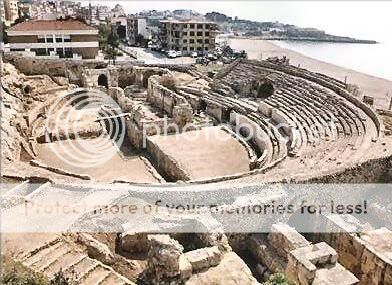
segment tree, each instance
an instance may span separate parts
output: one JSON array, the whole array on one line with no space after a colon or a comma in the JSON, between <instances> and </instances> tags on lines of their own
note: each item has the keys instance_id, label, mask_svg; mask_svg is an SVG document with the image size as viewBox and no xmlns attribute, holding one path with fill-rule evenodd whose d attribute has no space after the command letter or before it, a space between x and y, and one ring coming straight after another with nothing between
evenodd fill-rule
<instances>
[{"instance_id":1,"label":"tree","mask_svg":"<svg viewBox=\"0 0 392 285\"><path fill-rule=\"evenodd\" d=\"M108 36L107 41L108 45L109 45L113 47L118 47L119 43L119 38L117 34L118 33L116 33L112 31L111 31Z\"/></svg>"},{"instance_id":2,"label":"tree","mask_svg":"<svg viewBox=\"0 0 392 285\"><path fill-rule=\"evenodd\" d=\"M1 28L2 32L1 30L2 35L0 35L0 42L4 42L5 44L8 43L8 38L5 25L1 23L0 24Z\"/></svg>"},{"instance_id":3,"label":"tree","mask_svg":"<svg viewBox=\"0 0 392 285\"><path fill-rule=\"evenodd\" d=\"M107 49L108 43L108 37L109 33L108 26L105 24L100 24L99 27L99 43L100 49L105 50Z\"/></svg>"},{"instance_id":4,"label":"tree","mask_svg":"<svg viewBox=\"0 0 392 285\"><path fill-rule=\"evenodd\" d=\"M108 36L107 41L108 45L110 46L109 49L109 54L111 57L113 61L113 64L115 64L116 50L119 44L119 39L117 34L112 30L111 31Z\"/></svg>"},{"instance_id":5,"label":"tree","mask_svg":"<svg viewBox=\"0 0 392 285\"><path fill-rule=\"evenodd\" d=\"M136 43L138 43L142 46L146 45L145 44L144 42L145 42L144 36L140 34L138 34L135 39Z\"/></svg>"},{"instance_id":6,"label":"tree","mask_svg":"<svg viewBox=\"0 0 392 285\"><path fill-rule=\"evenodd\" d=\"M125 39L126 37L126 27L122 25L119 25L117 28L117 34L120 39Z\"/></svg>"},{"instance_id":7,"label":"tree","mask_svg":"<svg viewBox=\"0 0 392 285\"><path fill-rule=\"evenodd\" d=\"M109 28L108 25L104 24L100 24L99 29L99 43L100 49L106 52L113 61L115 63L116 49L119 45L119 39L117 33Z\"/></svg>"}]
</instances>

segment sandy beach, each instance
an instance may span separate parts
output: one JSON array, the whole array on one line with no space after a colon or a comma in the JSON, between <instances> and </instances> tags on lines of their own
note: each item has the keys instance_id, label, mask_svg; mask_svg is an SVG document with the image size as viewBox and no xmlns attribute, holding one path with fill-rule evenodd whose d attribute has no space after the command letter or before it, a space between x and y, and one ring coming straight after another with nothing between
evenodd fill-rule
<instances>
[{"instance_id":1,"label":"sandy beach","mask_svg":"<svg viewBox=\"0 0 392 285\"><path fill-rule=\"evenodd\" d=\"M392 81L380 78L359 72L346 68L308 57L300 53L280 47L274 43L264 40L242 39L231 39L230 44L234 49L245 50L247 51L249 59L265 59L272 56L286 56L290 58L290 64L302 67L312 71L322 73L340 80L344 81L347 75L347 83L358 85L364 95L375 97L375 108L388 109L390 100L392 96Z\"/></svg>"}]
</instances>

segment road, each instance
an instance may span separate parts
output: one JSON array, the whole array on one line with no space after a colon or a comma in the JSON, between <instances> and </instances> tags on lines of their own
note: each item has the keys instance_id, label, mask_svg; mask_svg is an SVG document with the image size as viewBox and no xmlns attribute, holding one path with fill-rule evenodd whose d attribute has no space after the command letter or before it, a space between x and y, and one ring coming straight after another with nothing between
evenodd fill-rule
<instances>
[{"instance_id":1,"label":"road","mask_svg":"<svg viewBox=\"0 0 392 285\"><path fill-rule=\"evenodd\" d=\"M121 48L132 54L136 56L137 60L143 61L147 64L192 64L196 63L194 58L186 57L179 57L172 59L166 57L166 55L158 52L152 51L151 50L147 48L122 46Z\"/></svg>"}]
</instances>

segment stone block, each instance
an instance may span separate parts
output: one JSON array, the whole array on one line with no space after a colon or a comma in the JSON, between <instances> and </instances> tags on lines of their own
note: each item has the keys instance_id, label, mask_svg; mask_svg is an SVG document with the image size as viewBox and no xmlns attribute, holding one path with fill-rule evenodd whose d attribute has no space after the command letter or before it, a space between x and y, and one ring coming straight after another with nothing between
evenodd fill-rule
<instances>
[{"instance_id":1,"label":"stone block","mask_svg":"<svg viewBox=\"0 0 392 285\"><path fill-rule=\"evenodd\" d=\"M180 257L183 251L183 247L177 241L173 239L168 235L163 234L161 235L148 235L149 250L148 254L146 274L148 280L155 284L160 284L160 282L165 282L165 280L170 280L174 278L180 278Z\"/></svg>"},{"instance_id":2,"label":"stone block","mask_svg":"<svg viewBox=\"0 0 392 285\"><path fill-rule=\"evenodd\" d=\"M185 255L188 260L192 266L194 272L195 271L199 271L203 269L218 265L220 262L222 258L222 254L219 250L217 246L213 246L215 247L211 247L199 249L188 252L185 253Z\"/></svg>"},{"instance_id":3,"label":"stone block","mask_svg":"<svg viewBox=\"0 0 392 285\"><path fill-rule=\"evenodd\" d=\"M335 284L344 285L353 285L358 284L359 280L349 271L339 264L336 264L336 265L330 268L325 268L319 269L316 271L316 275L312 285L337 285Z\"/></svg>"},{"instance_id":4,"label":"stone block","mask_svg":"<svg viewBox=\"0 0 392 285\"><path fill-rule=\"evenodd\" d=\"M288 253L292 250L302 247L309 246L310 244L306 239L293 228L286 224L278 223L271 226L271 232L268 236L268 241L278 252L278 253L284 257L286 257Z\"/></svg>"},{"instance_id":5,"label":"stone block","mask_svg":"<svg viewBox=\"0 0 392 285\"><path fill-rule=\"evenodd\" d=\"M80 233L79 235L78 233L77 241L82 244L86 246L88 254L90 257L98 260L105 264L109 265L114 263L115 262L115 258L114 256L107 245L102 243L97 240L92 236L90 234L84 233Z\"/></svg>"},{"instance_id":6,"label":"stone block","mask_svg":"<svg viewBox=\"0 0 392 285\"><path fill-rule=\"evenodd\" d=\"M147 237L147 233L135 233L131 231L132 232L126 232L121 234L120 239L120 241L121 249L127 252L133 253L140 252L147 252L149 248Z\"/></svg>"},{"instance_id":7,"label":"stone block","mask_svg":"<svg viewBox=\"0 0 392 285\"><path fill-rule=\"evenodd\" d=\"M182 254L179 259L179 267L181 279L184 280L189 279L192 275L192 273L193 269L191 264L185 255L186 254Z\"/></svg>"},{"instance_id":8,"label":"stone block","mask_svg":"<svg viewBox=\"0 0 392 285\"><path fill-rule=\"evenodd\" d=\"M286 274L288 277L290 279L301 284L312 284L316 276L316 271L320 268L333 268L337 263L337 255L335 250L325 243L323 242L317 244L299 248L291 251L288 256L288 263L286 269Z\"/></svg>"}]
</instances>

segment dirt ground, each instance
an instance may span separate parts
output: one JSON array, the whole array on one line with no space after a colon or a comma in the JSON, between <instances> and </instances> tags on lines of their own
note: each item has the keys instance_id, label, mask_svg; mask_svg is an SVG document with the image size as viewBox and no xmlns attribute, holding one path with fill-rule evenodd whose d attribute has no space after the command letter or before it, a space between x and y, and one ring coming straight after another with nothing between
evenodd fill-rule
<instances>
[{"instance_id":1,"label":"dirt ground","mask_svg":"<svg viewBox=\"0 0 392 285\"><path fill-rule=\"evenodd\" d=\"M147 169L145 162L139 156L123 157L114 149L107 152L108 159L104 158L99 164L89 166L89 161L95 161L101 157L87 151L85 146L81 147L80 145L87 144L87 147L90 143L93 145L101 139L103 148L107 151L107 148L115 148L108 138L106 142L101 138L94 139L66 140L67 141L56 142L37 145L38 155L38 160L50 166L66 170L74 173L90 175L95 180L101 182L112 182L114 179L144 183L157 181Z\"/></svg>"},{"instance_id":2,"label":"dirt ground","mask_svg":"<svg viewBox=\"0 0 392 285\"><path fill-rule=\"evenodd\" d=\"M165 153L173 158L185 172L189 174L192 179L205 179L245 172L249 170L249 161L248 154L244 146L234 138L224 131L219 127L207 127L197 131L191 131L177 135L161 136L155 136L151 138Z\"/></svg>"}]
</instances>

